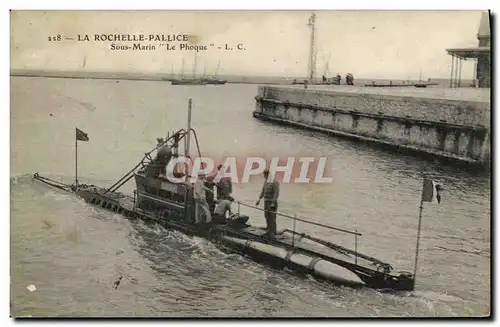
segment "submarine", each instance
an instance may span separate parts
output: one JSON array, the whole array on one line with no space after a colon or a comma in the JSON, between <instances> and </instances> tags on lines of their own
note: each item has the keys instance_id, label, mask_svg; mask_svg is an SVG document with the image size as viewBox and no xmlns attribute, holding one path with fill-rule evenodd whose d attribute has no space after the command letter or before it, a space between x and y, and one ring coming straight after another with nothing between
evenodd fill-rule
<instances>
[{"instance_id":1,"label":"submarine","mask_svg":"<svg viewBox=\"0 0 500 327\"><path fill-rule=\"evenodd\" d=\"M181 166L175 166L173 173L176 178L185 180L185 182L174 182L165 177L166 167L173 158L183 158L190 161L190 140L194 138L197 154L202 157L196 132L191 126L192 101L189 99L187 128L169 132L166 138L159 138L156 146L151 150L129 171L111 186L107 187L79 183L77 173L73 184L66 184L35 173L33 179L49 187L72 194L82 199L89 205L121 215L127 219L158 223L166 228L176 230L190 236L197 236L207 239L223 251L243 255L258 263L265 264L277 269L284 269L300 275L309 275L319 280L337 285L399 291L413 291L415 284L415 274L404 271L395 272L390 264L357 251L358 238L363 235L359 232L323 224L278 212L277 216L294 220L293 229L285 229L278 232L276 237L269 237L264 229L248 224L249 216L240 214L240 205L264 211L265 210L236 200L238 210L223 221L215 221L200 224L195 221L195 204L192 185L188 182L189 172ZM296 221L351 235L354 239L354 250L295 230ZM120 192L119 188L132 179L135 181L135 189L131 195ZM77 128L75 146L77 152L77 140L88 141L88 136ZM218 199L207 199L211 208L217 203ZM180 151L183 144L184 151Z\"/></svg>"}]
</instances>

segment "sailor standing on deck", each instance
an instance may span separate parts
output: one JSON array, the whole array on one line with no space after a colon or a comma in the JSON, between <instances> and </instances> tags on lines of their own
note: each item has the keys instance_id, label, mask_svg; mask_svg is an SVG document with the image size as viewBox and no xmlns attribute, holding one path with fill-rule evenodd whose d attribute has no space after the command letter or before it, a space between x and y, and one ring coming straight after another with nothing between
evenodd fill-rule
<instances>
[{"instance_id":1,"label":"sailor standing on deck","mask_svg":"<svg viewBox=\"0 0 500 327\"><path fill-rule=\"evenodd\" d=\"M275 237L277 228L276 223L277 201L279 194L279 182L273 179L271 181L269 178L269 170L266 169L264 172L265 182L256 205L257 207L259 204L261 199L264 198L264 205L265 215L267 226L267 233L269 237Z\"/></svg>"},{"instance_id":2,"label":"sailor standing on deck","mask_svg":"<svg viewBox=\"0 0 500 327\"><path fill-rule=\"evenodd\" d=\"M205 219L204 223L211 223L211 217L210 208L208 203L206 199L206 190L210 191L205 185L205 174L199 174L193 186L193 194L195 201L195 224L203 223L202 216L204 213Z\"/></svg>"},{"instance_id":3,"label":"sailor standing on deck","mask_svg":"<svg viewBox=\"0 0 500 327\"><path fill-rule=\"evenodd\" d=\"M215 184L214 180L214 176L207 176L204 181L204 183L205 187L209 190L206 193L206 198L208 205L209 203L210 211L213 212L214 210L216 205L214 193L214 188Z\"/></svg>"},{"instance_id":4,"label":"sailor standing on deck","mask_svg":"<svg viewBox=\"0 0 500 327\"><path fill-rule=\"evenodd\" d=\"M217 198L218 200L225 199L230 199L230 196L232 192L232 181L230 177L224 176L226 177L222 177L216 185L217 191ZM217 168L218 172L217 174L221 174L221 170L225 167L223 165L219 165Z\"/></svg>"}]
</instances>

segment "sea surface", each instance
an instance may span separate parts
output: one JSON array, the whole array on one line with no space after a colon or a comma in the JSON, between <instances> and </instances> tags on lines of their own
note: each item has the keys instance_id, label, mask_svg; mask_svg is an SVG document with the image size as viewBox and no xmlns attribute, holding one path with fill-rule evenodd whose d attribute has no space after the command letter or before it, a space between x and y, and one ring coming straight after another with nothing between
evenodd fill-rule
<instances>
[{"instance_id":1,"label":"sea surface","mask_svg":"<svg viewBox=\"0 0 500 327\"><path fill-rule=\"evenodd\" d=\"M487 173L473 172L409 156L404 156L346 140L261 122L252 117L257 85L233 84L217 86L173 86L167 83L152 81L11 77L11 219L11 315L16 316L59 316L108 317L112 316L211 317L427 317L484 316L490 314L490 177ZM440 181L444 188L441 204L424 203L420 252L415 292L395 293L335 286L295 275L288 271L276 271L237 255L223 253L206 240L167 230L157 225L131 221L91 206L76 198L53 190L31 180L34 172L71 184L75 174L75 126L88 133L91 141L78 143L78 175L80 182L109 186L132 168L156 143L156 138L186 126L188 97L193 99L193 122L203 155L217 157L232 156L326 156L333 182L326 184L281 184L280 211L305 217L322 223L358 231L363 234L359 239L358 250L392 264L396 271L413 271L420 196L423 176ZM263 181L256 176L248 184L234 184L234 198L247 203L255 203ZM353 237L299 223L297 229L353 248ZM241 211L249 215L251 224L264 227L265 221L261 212L241 206ZM292 227L289 220L278 217L278 229ZM135 186L130 182L121 191L131 194ZM117 290L112 287L119 276L124 276Z\"/></svg>"}]
</instances>

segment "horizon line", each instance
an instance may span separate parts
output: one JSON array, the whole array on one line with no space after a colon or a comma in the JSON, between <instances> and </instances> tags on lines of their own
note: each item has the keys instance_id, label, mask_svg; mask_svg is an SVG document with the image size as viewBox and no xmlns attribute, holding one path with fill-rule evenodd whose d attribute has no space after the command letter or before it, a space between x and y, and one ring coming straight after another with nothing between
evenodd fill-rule
<instances>
[{"instance_id":1,"label":"horizon line","mask_svg":"<svg viewBox=\"0 0 500 327\"><path fill-rule=\"evenodd\" d=\"M144 71L146 72L117 70L88 70L66 69L59 70L51 69L37 69L33 68L25 69L16 69L10 68L10 76L18 76L43 73L52 75L61 74L78 74L78 77L85 77L85 75L99 74L108 75L108 77L114 77L112 75L123 75L147 77L166 77L177 76L181 73ZM204 76L212 76L236 78L267 78L307 80L307 76L269 74L261 74L229 73L223 74L197 74L197 78ZM381 80L416 81L421 80L418 78L412 79L397 77L359 77L353 76L358 80ZM449 80L449 77L426 77L432 80ZM336 74L324 75L328 78L336 76ZM186 78L192 78L191 74L184 74ZM317 74L316 79L321 79L322 74ZM461 79L465 81L470 79Z\"/></svg>"}]
</instances>

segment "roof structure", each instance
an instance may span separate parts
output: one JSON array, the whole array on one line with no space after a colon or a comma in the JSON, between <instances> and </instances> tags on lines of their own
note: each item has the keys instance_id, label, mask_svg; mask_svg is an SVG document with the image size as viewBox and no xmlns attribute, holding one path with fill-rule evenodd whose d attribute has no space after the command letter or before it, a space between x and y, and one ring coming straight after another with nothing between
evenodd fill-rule
<instances>
[{"instance_id":1,"label":"roof structure","mask_svg":"<svg viewBox=\"0 0 500 327\"><path fill-rule=\"evenodd\" d=\"M459 58L463 60L477 58L481 55L488 54L492 51L488 41L485 45L480 41L490 38L490 27L489 12L485 11L487 12L483 12L481 18L477 35L479 42L479 47L463 48L456 48L446 49L448 54Z\"/></svg>"},{"instance_id":2,"label":"roof structure","mask_svg":"<svg viewBox=\"0 0 500 327\"><path fill-rule=\"evenodd\" d=\"M449 55L454 55L452 56L458 57L464 60L473 58L477 58L479 55L492 52L490 47L475 47L473 48L458 48L446 49Z\"/></svg>"},{"instance_id":3,"label":"roof structure","mask_svg":"<svg viewBox=\"0 0 500 327\"><path fill-rule=\"evenodd\" d=\"M456 48L446 49L447 53L452 56L450 83L450 87L460 87L461 83L462 63L463 60L471 59L475 59L475 66L473 79L475 87L490 87L490 58L491 54L490 37L491 33L490 28L490 11L482 11L481 18L477 34L478 43L478 47L460 48Z\"/></svg>"}]
</instances>

